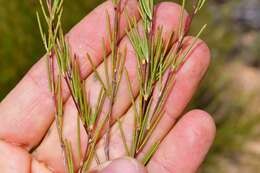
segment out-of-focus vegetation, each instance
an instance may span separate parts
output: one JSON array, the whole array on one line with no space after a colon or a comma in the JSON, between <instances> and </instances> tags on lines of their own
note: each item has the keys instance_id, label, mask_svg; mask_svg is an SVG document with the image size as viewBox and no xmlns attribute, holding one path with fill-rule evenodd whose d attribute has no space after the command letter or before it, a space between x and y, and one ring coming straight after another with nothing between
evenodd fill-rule
<instances>
[{"instance_id":1,"label":"out-of-focus vegetation","mask_svg":"<svg viewBox=\"0 0 260 173\"><path fill-rule=\"evenodd\" d=\"M204 164L200 171L204 173L236 173L240 172L253 173L258 172L260 159L260 110L259 106L260 100L260 52L260 1L256 0L217 0L208 2L208 6L198 20L195 27L201 26L205 21L210 25L204 37L212 51L212 63L208 74L203 82L199 91L193 100L191 107L204 109L209 112L214 116L217 126L217 135L216 140Z\"/></svg>"},{"instance_id":2,"label":"out-of-focus vegetation","mask_svg":"<svg viewBox=\"0 0 260 173\"><path fill-rule=\"evenodd\" d=\"M198 108L205 109L213 115L216 121L218 129L216 141L205 162L201 169L202 173L235 173L240 172L253 173L258 172L260 160L260 110L259 106L260 100L260 34L260 0L210 0L201 14L196 20L194 24L193 31L197 31L204 23L208 23L208 28L202 37L208 44L212 51L212 63L208 74L204 80L199 91L191 103L190 108ZM14 0L8 1L0 0L0 92L0 101L10 91L26 72L38 59L38 57L44 53L36 22L35 12L38 7L38 0ZM67 31L92 9L103 1L101 0L79 0L73 1L65 0L64 26Z\"/></svg>"}]
</instances>

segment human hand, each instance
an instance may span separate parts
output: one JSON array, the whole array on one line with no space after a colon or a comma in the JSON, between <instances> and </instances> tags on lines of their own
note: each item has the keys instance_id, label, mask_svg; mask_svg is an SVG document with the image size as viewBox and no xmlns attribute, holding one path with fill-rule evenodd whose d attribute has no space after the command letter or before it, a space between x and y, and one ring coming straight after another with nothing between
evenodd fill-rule
<instances>
[{"instance_id":1,"label":"human hand","mask_svg":"<svg viewBox=\"0 0 260 173\"><path fill-rule=\"evenodd\" d=\"M40 59L32 68L15 88L0 104L0 169L2 173L43 173L48 172L61 173L65 172L63 162L63 158L54 121L54 115L55 109L50 91L48 89L48 83L47 70L45 64L44 59ZM165 114L148 144L149 146L155 141L165 136L158 150L152 158L146 168L149 173L195 173L202 162L214 138L215 128L212 118L206 113L200 110L194 110L181 117L182 113L190 100L207 69L210 61L210 53L205 43L199 40L194 49L190 54L183 66L177 74L176 82L165 105ZM72 52L79 58L82 78L86 79L86 89L90 96L93 103L97 100L98 94L99 83L95 78L91 66L85 57L86 53L90 54L95 64L98 65L98 70L104 77L104 66L102 63L102 39L105 38L107 49L109 49L106 27L106 9L112 16L113 10L111 2L106 2L98 7L71 30L67 36ZM72 147L75 165L78 167L82 156L77 152L77 111L70 96L67 88L63 86L64 110L64 136L72 142ZM162 3L157 6L155 17L157 26L164 26L164 37L169 36L169 32L173 30L177 32L178 28L180 12L180 6L173 3ZM131 119L133 119L133 110L130 108L131 104L131 100L128 95L126 79L124 77L121 83L119 89L113 109L113 117L125 117L123 123L123 128L125 132L131 131ZM125 34L127 24L123 16L120 26L122 39L119 44L121 48L127 47L126 68L129 73L135 95L138 95L138 80L136 76L136 63L135 54L133 49ZM112 133L110 149L112 158L124 157L124 148L116 125L112 129ZM105 171L115 173L119 162L120 168L126 173L134 163L140 171L144 171L137 162L126 159L121 159L113 162L103 169ZM137 3L135 0L129 0L125 3L130 16L138 16ZM81 127L81 147L86 149L87 141L87 136ZM102 139L98 146L98 151L102 152L104 147ZM186 38L185 44L190 44L190 38ZM132 134L126 136L129 141ZM100 154L102 162L105 158ZM122 168L123 162L126 166Z\"/></svg>"}]
</instances>

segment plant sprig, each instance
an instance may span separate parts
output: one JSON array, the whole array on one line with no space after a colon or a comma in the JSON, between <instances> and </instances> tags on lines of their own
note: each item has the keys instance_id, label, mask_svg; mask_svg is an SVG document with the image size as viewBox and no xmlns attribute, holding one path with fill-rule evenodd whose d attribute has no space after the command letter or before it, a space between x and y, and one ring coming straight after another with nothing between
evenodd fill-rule
<instances>
[{"instance_id":1,"label":"plant sprig","mask_svg":"<svg viewBox=\"0 0 260 173\"><path fill-rule=\"evenodd\" d=\"M133 151L132 155L135 157L143 150L156 127L162 118L164 113L164 105L175 80L176 73L184 62L196 43L199 37L206 27L206 25L204 25L187 50L183 52L182 47L184 39L187 35L193 18L203 6L207 0L199 0L195 3L192 13L192 18L185 23L184 12L186 4L186 0L183 0L178 33L171 33L169 39L165 40L163 37L163 27L153 28L154 5L152 0L139 0L139 7L142 20L141 30L138 26L137 20L126 15L128 19L128 24L131 29L127 33L128 36L135 50L137 58L138 70L138 77L140 88L139 107L139 111L135 116L135 125L132 147ZM157 141L145 155L142 161L146 165L159 145ZM153 99L154 90L156 89L156 85L159 85L159 96L157 101ZM178 35L178 39L174 47L174 36ZM155 101L155 108L151 109L151 103ZM130 94L132 89L130 84L128 82ZM163 82L163 76L167 75L165 82ZM188 26L188 29L184 28ZM153 30L154 34L151 34Z\"/></svg>"},{"instance_id":2,"label":"plant sprig","mask_svg":"<svg viewBox=\"0 0 260 173\"><path fill-rule=\"evenodd\" d=\"M112 27L109 14L106 11L107 27L107 34L109 38L109 40L111 51L111 56L110 60L111 60L110 74L109 75L109 70L108 63L106 59L106 50L104 40L102 44L103 46L103 58L105 65L105 75L106 81L103 81L96 69L93 62L91 57L88 54L87 57L97 78L100 83L105 89L107 98L109 99L109 108L107 116L108 116L108 121L106 130L105 135L105 145L104 149L105 155L107 160L110 160L110 151L109 151L111 131L112 121L113 107L115 100L116 95L119 88L119 85L121 81L124 67L125 63L126 52L126 48L123 52L119 51L118 44L119 39L119 35L120 29L119 31L120 13L121 13L120 8L120 0L114 0L112 1L114 8L114 24Z\"/></svg>"},{"instance_id":3,"label":"plant sprig","mask_svg":"<svg viewBox=\"0 0 260 173\"><path fill-rule=\"evenodd\" d=\"M94 155L96 156L94 148L95 149L97 143L97 139L100 139L101 128L97 128L100 114L103 107L105 97L104 88L101 88L99 96L99 100L95 108L92 108L89 103L85 89L85 84L80 75L80 71L76 56L72 56L67 42L64 35L61 23L61 19L63 11L63 0L46 0L47 11L42 1L40 0L40 3L43 15L48 28L48 34L45 34L38 11L37 14L37 19L44 46L47 53L48 74L50 86L56 109L56 124L64 157L64 161L67 172L71 173L75 171L75 166L73 160L70 141L64 138L63 133L63 102L61 81L64 80L69 90L78 113L78 117L84 128L89 140L87 148L82 151L85 151L81 162L80 169L81 170L91 163ZM78 151L81 158L80 131L80 123L77 121ZM54 65L54 61L57 61L58 67L58 79L55 78Z\"/></svg>"},{"instance_id":4,"label":"plant sprig","mask_svg":"<svg viewBox=\"0 0 260 173\"><path fill-rule=\"evenodd\" d=\"M63 0L56 0L52 1L50 0L46 1L46 8L43 3L42 0L40 0L41 9L48 29L48 35L44 32L39 13L36 13L42 39L45 49L47 53L46 58L48 73L49 85L55 105L56 128L57 128L60 144L64 158L64 165L68 173L73 173L74 167L72 157L71 145L69 141L63 136L63 101L62 92L61 79L62 75L60 74L58 75L57 80L55 80L54 63L55 53L60 58L60 52L58 51L63 45L58 45L58 39L63 38L63 34L61 28L61 18L63 11ZM66 48L62 50L67 50ZM67 52L64 53L67 54Z\"/></svg>"}]
</instances>

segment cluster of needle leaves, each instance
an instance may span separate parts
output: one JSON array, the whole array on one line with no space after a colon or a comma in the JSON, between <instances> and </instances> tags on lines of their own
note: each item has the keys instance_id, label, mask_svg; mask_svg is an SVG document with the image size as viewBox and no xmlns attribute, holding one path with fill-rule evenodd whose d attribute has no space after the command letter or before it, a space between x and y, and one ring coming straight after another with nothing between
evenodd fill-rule
<instances>
[{"instance_id":1,"label":"cluster of needle leaves","mask_svg":"<svg viewBox=\"0 0 260 173\"><path fill-rule=\"evenodd\" d=\"M142 152L164 114L164 104L171 89L174 84L176 74L188 55L192 50L196 42L207 25L203 26L189 47L183 50L182 46L185 38L189 31L192 21L194 17L204 5L206 0L201 0L193 1L193 8L190 20L184 20L184 9L186 5L186 0L183 0L182 7L182 12L180 18L180 25L178 33L172 32L168 39L164 39L163 34L163 27L154 28L154 0L139 0L139 10L141 17L141 25L139 25L136 18L131 18L125 12L130 30L126 31L129 38L135 51L137 59L137 72L140 88L139 96L135 99L127 70L125 69L126 49L122 51L118 49L119 35L119 25L121 13L120 0L112 0L114 7L114 23L112 27L108 11L107 14L107 33L109 37L109 43L111 50L111 57L108 63L105 41L102 42L103 48L103 60L105 68L105 80L102 79L95 65L91 56L87 53L86 58L90 63L97 78L101 86L96 107L90 106L87 94L85 90L85 83L80 74L80 70L77 57L71 53L65 36L62 29L63 0L45 0L45 4L40 0L41 12L46 25L42 26L42 19L37 11L37 17L44 46L46 50L46 58L49 80L49 84L56 110L56 124L59 136L60 145L64 156L64 165L68 173L74 173L75 169L70 141L63 136L63 125L64 117L62 85L63 80L69 90L78 113L77 122L78 155L81 159L79 172L86 172L90 167L94 158L98 164L100 162L96 150L97 144L104 132L105 142L104 152L107 160L111 159L109 148L111 134L113 107L122 77L125 74L127 80L129 95L132 101L132 106L134 109L134 125L131 146L128 146L122 126L121 120L118 118L118 124L127 155L136 158L139 153ZM141 162L146 165L157 149L162 139L155 142L144 155ZM81 143L80 124L82 124L88 137L88 143L87 148L81 149ZM105 100L109 100L109 107L104 116L100 116L104 106ZM155 90L158 90L158 98L154 99ZM56 62L58 66L58 71L55 67ZM156 105L152 108L152 102ZM173 40L178 37L177 41Z\"/></svg>"},{"instance_id":2,"label":"cluster of needle leaves","mask_svg":"<svg viewBox=\"0 0 260 173\"><path fill-rule=\"evenodd\" d=\"M138 68L138 76L140 87L140 95L138 98L138 108L134 101L133 103L135 114L135 126L133 135L131 156L136 157L144 149L146 145L164 114L165 113L163 107L169 93L175 81L176 73L182 65L193 48L199 37L206 27L205 24L187 49L183 49L183 45L184 39L187 35L192 21L194 17L205 4L205 0L194 1L190 20L184 20L184 11L186 4L186 0L183 0L178 33L171 32L169 39L163 39L163 27L154 28L153 17L154 19L154 8L153 0L139 0L139 9L142 20L142 24L140 29L135 18L128 18L129 27L131 28L129 32L127 32L129 38L136 52ZM162 139L159 139L153 144L143 158L142 162L146 165L157 149ZM158 90L158 99L154 98L155 90ZM130 94L132 94L130 82L129 81ZM152 108L152 102L155 102L155 106ZM173 40L178 37L177 41Z\"/></svg>"},{"instance_id":3,"label":"cluster of needle leaves","mask_svg":"<svg viewBox=\"0 0 260 173\"><path fill-rule=\"evenodd\" d=\"M68 172L72 172L74 169L73 165L72 156L71 145L69 141L63 137L62 132L63 134L63 103L61 83L61 74L59 74L56 81L54 69L55 53L59 57L63 56L65 52L60 52L60 49L66 49L66 56L68 53L67 47L63 44L58 46L57 41L58 43L60 39L64 39L63 34L61 27L61 18L63 11L62 4L63 6L63 1L46 1L46 6L44 6L43 2L40 0L40 3L44 19L46 23L47 27L47 35L43 30L39 13L37 11L37 18L40 30L41 35L46 52L46 59L48 72L49 84L50 89L55 105L55 109L56 125L59 136L60 143L64 157L64 162L68 170ZM59 70L63 71L62 68ZM60 64L62 66L66 66Z\"/></svg>"}]
</instances>

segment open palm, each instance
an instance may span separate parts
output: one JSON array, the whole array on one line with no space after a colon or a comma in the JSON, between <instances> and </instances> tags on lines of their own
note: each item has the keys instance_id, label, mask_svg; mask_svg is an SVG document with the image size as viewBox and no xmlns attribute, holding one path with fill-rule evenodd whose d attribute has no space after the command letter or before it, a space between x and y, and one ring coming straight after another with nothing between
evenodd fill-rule
<instances>
[{"instance_id":1,"label":"open palm","mask_svg":"<svg viewBox=\"0 0 260 173\"><path fill-rule=\"evenodd\" d=\"M62 153L55 124L54 115L55 109L50 91L48 89L48 79L45 61L42 57L32 68L16 87L0 104L0 167L1 173L61 173L65 172ZM148 173L194 173L198 169L211 145L215 134L215 127L212 118L206 113L200 110L194 110L181 116L207 69L210 61L210 53L208 47L200 40L187 59L182 68L178 71L175 84L165 104L165 114L148 143L148 146L158 139L164 138L157 151L147 166ZM102 62L102 39L106 40L108 51L109 47L106 28L106 10L113 16L113 4L109 1L99 6L71 30L67 36L73 53L79 58L82 78L86 79L86 90L93 105L96 101L101 87L86 57L86 52L91 55L99 73L104 76L104 66ZM67 88L63 86L64 110L64 136L71 141L75 165L78 167L82 156L78 150L77 129L77 110ZM113 109L113 118L122 117L123 127L127 141L131 141L131 133L133 126L133 112L127 86L127 80L123 77L118 91ZM173 3L162 3L156 6L155 25L164 27L164 36L166 39L172 29L177 32L181 7ZM126 21L123 16L120 23L121 39L119 47L123 48L127 47L126 68L129 73L131 84L135 95L138 95L138 80L136 76L136 60L134 51L125 33L127 26ZM133 169L134 160L122 159L113 162L104 172L116 173L120 171L138 173L145 172L138 163ZM125 156L125 150L117 124L112 127L112 134L110 148L110 153L112 160ZM128 11L129 15L138 17L137 0L125 0L125 7ZM104 142L101 138L97 150L101 161L105 161L103 150ZM81 127L81 148L87 148L87 135ZM191 39L187 38L185 42L188 46Z\"/></svg>"}]
</instances>

